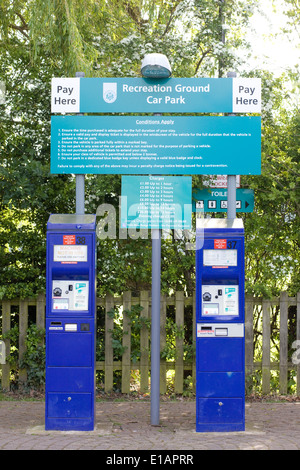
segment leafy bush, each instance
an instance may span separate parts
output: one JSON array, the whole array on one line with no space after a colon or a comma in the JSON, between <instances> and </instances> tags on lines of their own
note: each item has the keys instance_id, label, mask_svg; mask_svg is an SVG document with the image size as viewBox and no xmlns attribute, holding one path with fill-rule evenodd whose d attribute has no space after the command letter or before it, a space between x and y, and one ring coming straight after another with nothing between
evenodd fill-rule
<instances>
[{"instance_id":1,"label":"leafy bush","mask_svg":"<svg viewBox=\"0 0 300 470\"><path fill-rule=\"evenodd\" d=\"M26 350L21 360L18 360L18 348L19 328L16 324L10 331L3 335L4 339L10 339L11 344L10 353L7 359L11 366L11 372L14 377L15 384L17 384L19 380L19 369L26 369L27 373L27 380L23 387L37 390L41 390L44 388L45 380L45 345L44 341L45 337L45 329L39 329L34 323L27 329L26 342Z\"/></svg>"}]
</instances>

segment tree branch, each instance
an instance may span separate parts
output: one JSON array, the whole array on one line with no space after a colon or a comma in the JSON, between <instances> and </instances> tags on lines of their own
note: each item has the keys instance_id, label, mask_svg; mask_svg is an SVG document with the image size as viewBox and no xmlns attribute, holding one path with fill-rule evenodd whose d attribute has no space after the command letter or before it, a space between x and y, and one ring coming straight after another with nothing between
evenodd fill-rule
<instances>
[{"instance_id":1,"label":"tree branch","mask_svg":"<svg viewBox=\"0 0 300 470\"><path fill-rule=\"evenodd\" d=\"M175 4L171 10L170 15L170 17L168 21L164 31L161 36L162 37L164 37L167 33L169 29L170 25L172 21L177 7L181 2L183 0L178 0Z\"/></svg>"},{"instance_id":2,"label":"tree branch","mask_svg":"<svg viewBox=\"0 0 300 470\"><path fill-rule=\"evenodd\" d=\"M194 74L196 75L199 69L199 68L205 57L207 55L212 51L212 48L209 48L209 49L202 53L202 56L198 62L196 66Z\"/></svg>"},{"instance_id":3,"label":"tree branch","mask_svg":"<svg viewBox=\"0 0 300 470\"><path fill-rule=\"evenodd\" d=\"M22 14L18 13L20 12L15 12L15 14L21 21L21 26L19 26L15 24L10 23L9 26L11 28L20 32L28 39L29 39L29 35L26 32L24 32L29 30L28 25L25 20L25 19Z\"/></svg>"},{"instance_id":4,"label":"tree branch","mask_svg":"<svg viewBox=\"0 0 300 470\"><path fill-rule=\"evenodd\" d=\"M18 26L14 24L11 24L10 22L9 27L18 31L23 34L24 37L25 35L25 38L29 39L29 37L27 33L25 33L24 29L26 29L22 26Z\"/></svg>"}]
</instances>

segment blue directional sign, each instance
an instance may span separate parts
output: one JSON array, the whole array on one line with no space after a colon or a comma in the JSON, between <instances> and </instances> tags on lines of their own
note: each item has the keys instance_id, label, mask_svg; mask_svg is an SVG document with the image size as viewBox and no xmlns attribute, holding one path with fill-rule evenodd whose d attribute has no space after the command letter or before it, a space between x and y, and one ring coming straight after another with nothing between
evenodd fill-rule
<instances>
[{"instance_id":1,"label":"blue directional sign","mask_svg":"<svg viewBox=\"0 0 300 470\"><path fill-rule=\"evenodd\" d=\"M68 116L54 116L51 120L51 173L56 174L68 173L75 174L169 174L180 175L203 174L261 174L261 124L260 117L208 116L203 117L187 116Z\"/></svg>"},{"instance_id":2,"label":"blue directional sign","mask_svg":"<svg viewBox=\"0 0 300 470\"><path fill-rule=\"evenodd\" d=\"M192 206L191 202L192 190L192 177L155 176L122 176L121 223L121 228L145 228L186 229L191 229Z\"/></svg>"},{"instance_id":3,"label":"blue directional sign","mask_svg":"<svg viewBox=\"0 0 300 470\"><path fill-rule=\"evenodd\" d=\"M209 189L193 189L192 201L193 207L193 212L227 212L227 189L221 188L213 188ZM240 188L236 190L236 212L252 212L254 208L254 191L250 189Z\"/></svg>"}]
</instances>

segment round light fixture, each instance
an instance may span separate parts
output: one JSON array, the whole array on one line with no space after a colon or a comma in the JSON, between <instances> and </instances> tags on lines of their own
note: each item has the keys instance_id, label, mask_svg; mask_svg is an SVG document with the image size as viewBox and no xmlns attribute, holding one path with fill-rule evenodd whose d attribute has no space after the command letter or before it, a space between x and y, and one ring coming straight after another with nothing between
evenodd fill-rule
<instances>
[{"instance_id":1,"label":"round light fixture","mask_svg":"<svg viewBox=\"0 0 300 470\"><path fill-rule=\"evenodd\" d=\"M142 62L141 68L141 72L144 78L169 78L172 73L171 66L167 57L163 54L156 53L146 54Z\"/></svg>"}]
</instances>

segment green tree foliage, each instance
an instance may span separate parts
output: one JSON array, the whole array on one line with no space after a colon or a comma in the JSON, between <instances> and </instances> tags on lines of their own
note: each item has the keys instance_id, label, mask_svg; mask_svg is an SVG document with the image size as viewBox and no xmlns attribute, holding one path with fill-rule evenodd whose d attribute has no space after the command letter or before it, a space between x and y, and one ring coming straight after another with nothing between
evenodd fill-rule
<instances>
[{"instance_id":1,"label":"green tree foliage","mask_svg":"<svg viewBox=\"0 0 300 470\"><path fill-rule=\"evenodd\" d=\"M289 105L289 92L284 86L284 76L275 80L268 74L261 73L268 93L264 94L265 110L263 117L262 138L262 176L243 178L255 192L255 211L245 217L246 237L246 279L247 291L256 295L263 295L267 297L278 295L281 290L289 290L291 295L295 295L300 289L300 236L300 202L299 142L299 115L296 109L291 109ZM277 112L271 112L274 107Z\"/></svg>"},{"instance_id":2,"label":"green tree foliage","mask_svg":"<svg viewBox=\"0 0 300 470\"><path fill-rule=\"evenodd\" d=\"M50 213L65 213L74 212L75 187L73 175L50 175L50 81L53 76L74 76L76 71L83 71L88 76L138 76L142 57L149 52L164 52L171 61L174 76L224 76L227 70L234 69L245 75L243 61L237 53L238 48L247 48L243 35L258 0L0 0L0 80L6 84L6 103L0 106L0 297L30 296L45 288L45 237L46 223ZM255 213L244 216L247 235L247 287L249 292L275 294L284 286L294 291L299 289L299 228L297 216L299 212L299 177L296 135L299 124L294 106L288 112L283 101L284 77L275 81L269 73L257 71L256 75L263 77L265 111L263 117L263 173L261 177L242 177L242 184L255 190ZM119 197L121 189L120 175L87 175L86 180L86 212L96 213L98 206L105 203L115 207L117 224L115 238L98 239L98 289L100 293L149 288L151 281L151 238L139 239L119 237ZM175 239L173 232L162 244L162 287L164 291L183 289L191 292L194 288L195 252L187 248L184 238ZM202 186L202 176L193 176L193 186Z\"/></svg>"}]
</instances>

